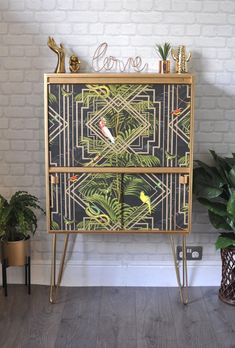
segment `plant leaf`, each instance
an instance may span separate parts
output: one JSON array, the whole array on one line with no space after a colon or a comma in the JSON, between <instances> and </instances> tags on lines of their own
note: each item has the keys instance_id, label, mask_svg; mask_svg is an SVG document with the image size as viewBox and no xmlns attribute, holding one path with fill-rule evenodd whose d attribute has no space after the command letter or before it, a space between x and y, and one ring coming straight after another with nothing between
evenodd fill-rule
<instances>
[{"instance_id":1,"label":"plant leaf","mask_svg":"<svg viewBox=\"0 0 235 348\"><path fill-rule=\"evenodd\" d=\"M227 212L234 217L235 217L235 192L232 192L227 204Z\"/></svg>"},{"instance_id":2,"label":"plant leaf","mask_svg":"<svg viewBox=\"0 0 235 348\"><path fill-rule=\"evenodd\" d=\"M215 198L221 195L223 191L223 190L218 188L205 185L203 185L199 184L195 186L194 191L194 192L198 198L205 198L211 200L209 199Z\"/></svg>"},{"instance_id":3,"label":"plant leaf","mask_svg":"<svg viewBox=\"0 0 235 348\"><path fill-rule=\"evenodd\" d=\"M231 226L228 224L225 218L212 212L213 211L208 211L209 218L212 225L217 229L222 229L230 231L232 230Z\"/></svg>"},{"instance_id":4,"label":"plant leaf","mask_svg":"<svg viewBox=\"0 0 235 348\"><path fill-rule=\"evenodd\" d=\"M229 172L229 177L231 182L234 188L235 186L235 164Z\"/></svg>"},{"instance_id":5,"label":"plant leaf","mask_svg":"<svg viewBox=\"0 0 235 348\"><path fill-rule=\"evenodd\" d=\"M206 206L209 211L211 211L216 214L220 216L226 216L226 218L228 214L227 213L226 205L222 203L208 201L210 200L203 198L198 198L198 201L205 206Z\"/></svg>"},{"instance_id":6,"label":"plant leaf","mask_svg":"<svg viewBox=\"0 0 235 348\"><path fill-rule=\"evenodd\" d=\"M227 236L220 235L217 239L216 244L215 243L217 251L218 249L222 249L226 248L230 246L234 246L235 244L235 239L231 238Z\"/></svg>"},{"instance_id":7,"label":"plant leaf","mask_svg":"<svg viewBox=\"0 0 235 348\"><path fill-rule=\"evenodd\" d=\"M168 57L170 52L171 46L172 45L168 42L166 42L162 45L158 44L156 44L156 49L159 56L162 60L167 60Z\"/></svg>"}]
</instances>

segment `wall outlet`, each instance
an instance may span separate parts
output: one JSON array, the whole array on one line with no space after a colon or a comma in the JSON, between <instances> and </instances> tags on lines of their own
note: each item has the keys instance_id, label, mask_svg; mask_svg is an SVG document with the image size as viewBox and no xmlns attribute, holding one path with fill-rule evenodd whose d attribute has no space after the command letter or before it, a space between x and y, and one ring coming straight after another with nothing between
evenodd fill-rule
<instances>
[{"instance_id":1,"label":"wall outlet","mask_svg":"<svg viewBox=\"0 0 235 348\"><path fill-rule=\"evenodd\" d=\"M202 246L186 246L186 256L187 260L202 260L202 253L203 249ZM182 260L183 253L182 250L182 246L177 246L177 251L176 249L177 255L177 260Z\"/></svg>"}]
</instances>

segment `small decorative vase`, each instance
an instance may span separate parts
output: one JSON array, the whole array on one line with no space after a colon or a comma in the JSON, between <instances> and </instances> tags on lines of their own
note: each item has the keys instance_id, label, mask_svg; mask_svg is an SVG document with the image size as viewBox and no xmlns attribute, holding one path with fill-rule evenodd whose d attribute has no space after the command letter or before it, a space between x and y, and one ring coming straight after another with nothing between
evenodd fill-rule
<instances>
[{"instance_id":1,"label":"small decorative vase","mask_svg":"<svg viewBox=\"0 0 235 348\"><path fill-rule=\"evenodd\" d=\"M170 73L170 60L160 60L159 63L159 73Z\"/></svg>"}]
</instances>

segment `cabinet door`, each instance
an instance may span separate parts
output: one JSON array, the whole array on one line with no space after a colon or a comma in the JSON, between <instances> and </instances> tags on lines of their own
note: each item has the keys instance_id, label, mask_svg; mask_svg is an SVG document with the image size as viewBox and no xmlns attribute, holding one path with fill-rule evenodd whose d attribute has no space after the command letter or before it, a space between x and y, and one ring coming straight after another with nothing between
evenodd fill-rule
<instances>
[{"instance_id":1,"label":"cabinet door","mask_svg":"<svg viewBox=\"0 0 235 348\"><path fill-rule=\"evenodd\" d=\"M188 175L182 174L102 174L104 173L90 174L60 173L50 175L50 183L51 229L69 231L105 231L109 232L122 231L144 232L179 231L188 231L188 208L189 194Z\"/></svg>"},{"instance_id":2,"label":"cabinet door","mask_svg":"<svg viewBox=\"0 0 235 348\"><path fill-rule=\"evenodd\" d=\"M191 85L173 84L107 84L103 85L71 84L64 85L51 83L48 87L48 111L49 149L50 153L49 160L49 166L66 167L92 166L115 167L185 167L189 166L190 152L191 104Z\"/></svg>"}]
</instances>

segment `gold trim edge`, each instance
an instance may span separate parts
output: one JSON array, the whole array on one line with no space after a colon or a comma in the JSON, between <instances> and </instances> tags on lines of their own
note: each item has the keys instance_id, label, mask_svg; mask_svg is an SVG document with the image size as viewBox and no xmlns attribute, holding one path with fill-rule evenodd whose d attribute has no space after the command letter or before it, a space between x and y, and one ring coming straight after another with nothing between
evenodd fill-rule
<instances>
[{"instance_id":1,"label":"gold trim edge","mask_svg":"<svg viewBox=\"0 0 235 348\"><path fill-rule=\"evenodd\" d=\"M181 230L160 230L154 229L150 230L133 230L129 229L131 230L48 230L49 235L50 234L120 234L125 234L134 233L138 234L142 233L147 234L155 234L159 233L164 234L171 234L186 235L190 234L190 230L189 229Z\"/></svg>"},{"instance_id":2,"label":"gold trim edge","mask_svg":"<svg viewBox=\"0 0 235 348\"><path fill-rule=\"evenodd\" d=\"M165 174L171 173L182 174L186 174L190 173L190 168L172 167L147 167L149 168L143 167L50 167L49 169L49 173L102 173L121 173L125 174L134 173L144 174L145 173L154 173Z\"/></svg>"}]
</instances>

